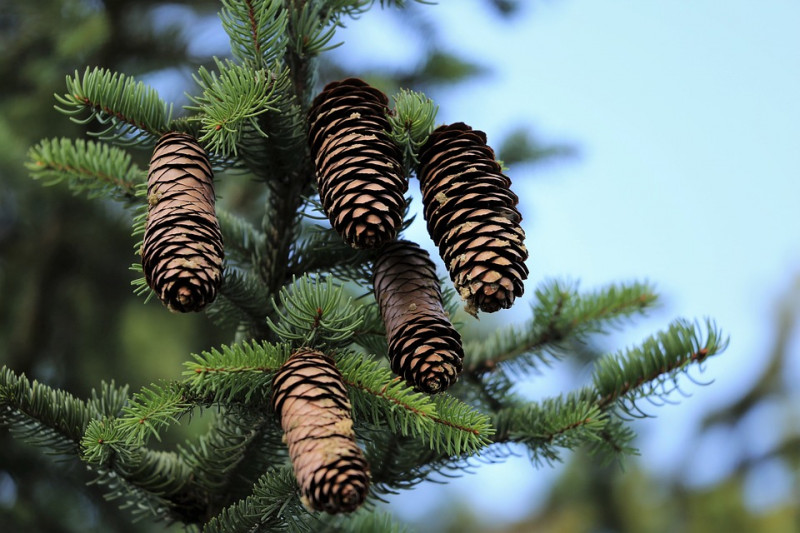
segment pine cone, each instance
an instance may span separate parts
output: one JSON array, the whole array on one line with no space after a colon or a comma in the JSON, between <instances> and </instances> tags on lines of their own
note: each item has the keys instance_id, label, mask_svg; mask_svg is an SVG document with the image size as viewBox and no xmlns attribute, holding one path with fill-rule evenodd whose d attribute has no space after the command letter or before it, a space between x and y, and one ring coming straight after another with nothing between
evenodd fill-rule
<instances>
[{"instance_id":1,"label":"pine cone","mask_svg":"<svg viewBox=\"0 0 800 533\"><path fill-rule=\"evenodd\" d=\"M419 390L428 393L442 392L455 382L462 369L463 351L460 336L450 322L443 308L440 289L435 267L427 252L414 243L400 240L389 244L382 251L374 266L373 288L386 327L391 369Z\"/></svg>"},{"instance_id":2,"label":"pine cone","mask_svg":"<svg viewBox=\"0 0 800 533\"><path fill-rule=\"evenodd\" d=\"M222 238L214 207L215 201L212 170L206 154L193 137L182 133L167 133L157 143L151 159L148 178L148 194L149 210L141 253L143 269L147 283L170 310L180 312L199 311L214 300L220 285L223 256Z\"/></svg>"},{"instance_id":3,"label":"pine cone","mask_svg":"<svg viewBox=\"0 0 800 533\"><path fill-rule=\"evenodd\" d=\"M355 248L376 248L394 239L401 224L405 203L404 195L408 186L401 164L402 154L389 137L390 126L386 116L388 109L388 99L385 94L360 80L351 78L328 84L313 102L309 115L310 126L308 139L316 170L318 188L323 207L332 225L348 244Z\"/></svg>"},{"instance_id":4,"label":"pine cone","mask_svg":"<svg viewBox=\"0 0 800 533\"><path fill-rule=\"evenodd\" d=\"M303 348L296 350L275 376L273 381L272 404L275 411L280 417L296 478L300 487L304 504L312 509L329 513L351 512L363 503L367 495L369 483L369 467L355 440L352 423L350 402L341 376L330 357L320 352Z\"/></svg>"},{"instance_id":5,"label":"pine cone","mask_svg":"<svg viewBox=\"0 0 800 533\"><path fill-rule=\"evenodd\" d=\"M501 172L501 167L495 160L493 151L486 143L485 134L462 123L437 127L420 151L418 173L423 197L424 213L429 233L436 244L457 290L466 302L466 311L477 315L477 309L488 312L511 307L515 298L523 294L523 281L527 278L528 270L525 264L528 254L523 242L525 235L520 225L521 215L515 207L519 199L510 189L510 179Z\"/></svg>"}]
</instances>

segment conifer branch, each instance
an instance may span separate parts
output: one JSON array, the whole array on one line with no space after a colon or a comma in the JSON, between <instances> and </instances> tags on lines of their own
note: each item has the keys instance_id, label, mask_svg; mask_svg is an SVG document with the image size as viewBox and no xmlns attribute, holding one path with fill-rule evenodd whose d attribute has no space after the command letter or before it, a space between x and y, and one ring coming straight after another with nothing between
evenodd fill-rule
<instances>
[{"instance_id":1,"label":"conifer branch","mask_svg":"<svg viewBox=\"0 0 800 533\"><path fill-rule=\"evenodd\" d=\"M283 7L283 0L222 0L222 10L218 13L224 30L229 36L233 56L243 64L256 69L262 69L272 64L283 55L283 51L285 47L285 33L287 22L287 14Z\"/></svg>"},{"instance_id":2,"label":"conifer branch","mask_svg":"<svg viewBox=\"0 0 800 533\"><path fill-rule=\"evenodd\" d=\"M602 432L606 426L608 415L589 399L583 397L579 394L571 394L545 400L540 403L529 403L519 406L505 408L493 415L492 419L497 431L493 439L495 443L516 442L524 444L528 449L533 461L538 463L543 460L549 463L560 460L559 449L573 449L581 445L595 443L602 438Z\"/></svg>"},{"instance_id":3,"label":"conifer branch","mask_svg":"<svg viewBox=\"0 0 800 533\"><path fill-rule=\"evenodd\" d=\"M564 340L580 340L588 334L602 332L610 326L615 326L634 314L643 314L654 304L656 297L650 284L634 283L628 285L612 284L598 291L580 295L575 286L569 286L557 281L551 281L540 286L536 292L536 301L532 307L533 319L523 326L513 326L497 329L486 341L468 342L465 346L465 371L479 373L490 371L502 363L509 372L529 372L542 363L547 364L550 357L561 355Z\"/></svg>"},{"instance_id":4,"label":"conifer branch","mask_svg":"<svg viewBox=\"0 0 800 533\"><path fill-rule=\"evenodd\" d=\"M170 503L165 499L135 485L113 470L88 466L89 470L95 473L95 478L91 483L105 488L105 498L110 501L122 500L121 509L129 509L134 516L134 520L149 517L156 520L165 520L171 522L177 519L172 513Z\"/></svg>"},{"instance_id":5,"label":"conifer branch","mask_svg":"<svg viewBox=\"0 0 800 533\"><path fill-rule=\"evenodd\" d=\"M89 198L108 196L131 203L139 201L136 190L145 180L145 172L132 162L130 154L121 149L89 140L61 138L44 139L30 149L28 153L29 161L26 165L34 179L43 180L47 186L65 182L69 189L77 193L86 193Z\"/></svg>"},{"instance_id":6,"label":"conifer branch","mask_svg":"<svg viewBox=\"0 0 800 533\"><path fill-rule=\"evenodd\" d=\"M266 112L259 114L255 123L247 122L243 126L237 146L237 152L246 166L258 179L263 180L273 193L288 190L289 186L296 186L299 191L312 181L313 174L305 176L308 171L307 152L305 140L305 122L296 96L292 91L291 81L285 69L270 75L270 109ZM299 178L301 183L296 183Z\"/></svg>"},{"instance_id":7,"label":"conifer branch","mask_svg":"<svg viewBox=\"0 0 800 533\"><path fill-rule=\"evenodd\" d=\"M121 416L124 407L127 405L129 397L129 385L124 385L118 388L113 380L109 383L102 381L100 391L92 389L90 398L87 402L87 406L93 415L93 418L111 418Z\"/></svg>"},{"instance_id":8,"label":"conifer branch","mask_svg":"<svg viewBox=\"0 0 800 533\"><path fill-rule=\"evenodd\" d=\"M390 513L373 509L369 509L365 508L354 513L346 517L323 517L322 520L328 523L315 524L315 533L370 533L374 532L387 533L412 533L412 531L408 526L399 523L395 521Z\"/></svg>"},{"instance_id":9,"label":"conifer branch","mask_svg":"<svg viewBox=\"0 0 800 533\"><path fill-rule=\"evenodd\" d=\"M454 397L446 394L440 394L433 397L433 402L436 408L436 416L432 418L435 423L429 435L433 448L449 456L455 456L474 453L488 445L495 430L490 422L489 417L465 404Z\"/></svg>"},{"instance_id":10,"label":"conifer branch","mask_svg":"<svg viewBox=\"0 0 800 533\"><path fill-rule=\"evenodd\" d=\"M140 504L137 499L152 503L144 505L154 516L189 523L204 523L216 509L230 503L231 491L218 491L231 482L239 464L250 455L253 445L262 443L262 432L271 429L270 448L278 445L280 432L265 419L257 420L251 415L241 416L229 409L221 425L200 440L198 445L190 444L178 453L152 451L143 446L149 432L141 426L161 429L187 412L186 406L208 405L211 398L196 396L185 390L179 399L175 393L183 389L176 383L167 386L152 386L135 396L131 406L125 409L125 417L118 419L95 420L90 423L83 440L84 458L87 462L107 474L100 482L111 482L115 488L110 497L124 497ZM258 466L259 461L252 461L247 470Z\"/></svg>"},{"instance_id":11,"label":"conifer branch","mask_svg":"<svg viewBox=\"0 0 800 533\"><path fill-rule=\"evenodd\" d=\"M17 437L33 445L49 449L57 454L76 455L85 429L93 414L83 401L64 391L54 389L37 381L30 382L24 375L17 375L3 365L0 369L0 426L8 427Z\"/></svg>"},{"instance_id":12,"label":"conifer branch","mask_svg":"<svg viewBox=\"0 0 800 533\"><path fill-rule=\"evenodd\" d=\"M173 108L161 100L154 89L125 75L98 68L91 70L87 68L82 76L76 71L74 76L67 76L67 94L55 96L58 103L56 109L69 116L72 121L81 124L96 121L106 128L90 133L105 140L110 140L120 144L136 144L153 145L158 138L169 130Z\"/></svg>"},{"instance_id":13,"label":"conifer branch","mask_svg":"<svg viewBox=\"0 0 800 533\"><path fill-rule=\"evenodd\" d=\"M372 277L372 264L378 256L377 250L368 248L364 249L356 249L346 243L338 233L327 224L306 223L301 225L300 237L293 243L287 275L296 276L312 273L331 274L337 278L362 284L370 283ZM305 218L315 220L328 220L319 199L312 199L307 202L311 210L303 209ZM411 199L406 197L402 223L398 231L398 239L413 222L415 218L410 212Z\"/></svg>"},{"instance_id":14,"label":"conifer branch","mask_svg":"<svg viewBox=\"0 0 800 533\"><path fill-rule=\"evenodd\" d=\"M87 464L102 467L110 467L113 463L115 457L121 456L128 458L134 455L132 447L128 445L129 437L119 426L116 418L107 417L107 418L91 420L88 425L80 441L81 451L81 457Z\"/></svg>"},{"instance_id":15,"label":"conifer branch","mask_svg":"<svg viewBox=\"0 0 800 533\"><path fill-rule=\"evenodd\" d=\"M449 391L461 400L486 412L495 413L505 408L521 405L524 401L514 391L515 382L504 372L495 372L480 375L469 373L463 375L461 380Z\"/></svg>"},{"instance_id":16,"label":"conifer branch","mask_svg":"<svg viewBox=\"0 0 800 533\"><path fill-rule=\"evenodd\" d=\"M168 382L163 385L154 384L133 395L130 401L122 407L120 418L112 417L96 418L90 421L81 440L82 456L87 463L109 467L118 458L129 465L140 462L143 446L151 435L160 441L160 432L170 425L178 422L180 417L190 412L197 405L188 400L180 383Z\"/></svg>"},{"instance_id":17,"label":"conifer branch","mask_svg":"<svg viewBox=\"0 0 800 533\"><path fill-rule=\"evenodd\" d=\"M271 427L278 438L282 433L276 425L263 415L257 415L232 406L221 410L215 417L208 431L195 442L190 441L179 447L180 454L186 464L190 466L197 484L227 503L230 497L237 493L238 478L242 473L237 467L245 462L253 448L258 446L264 432ZM255 461L248 461L247 470L258 471Z\"/></svg>"},{"instance_id":18,"label":"conifer branch","mask_svg":"<svg viewBox=\"0 0 800 533\"><path fill-rule=\"evenodd\" d=\"M107 486L107 500L126 499L123 508L132 507L135 513L148 512L156 519L179 520L186 523L193 523L202 520L204 503L209 497L195 484L193 472L183 459L173 452L154 451L131 439L131 433L119 420L107 419L91 421L82 440L83 458L90 470L98 472L96 483Z\"/></svg>"},{"instance_id":19,"label":"conifer branch","mask_svg":"<svg viewBox=\"0 0 800 533\"><path fill-rule=\"evenodd\" d=\"M402 435L412 435L438 452L449 455L471 454L486 446L493 431L487 416L476 411L454 398L444 394L431 398L415 391L399 379L393 377L390 370L356 353L338 357L337 365L350 391L356 420L366 420L373 424L388 426L392 431Z\"/></svg>"},{"instance_id":20,"label":"conifer branch","mask_svg":"<svg viewBox=\"0 0 800 533\"><path fill-rule=\"evenodd\" d=\"M193 355L194 361L185 363L184 382L193 395L209 399L212 403L254 403L260 406L268 406L272 376L288 358L291 350L289 345L275 345L264 342L244 342L229 346L224 346Z\"/></svg>"},{"instance_id":21,"label":"conifer branch","mask_svg":"<svg viewBox=\"0 0 800 533\"><path fill-rule=\"evenodd\" d=\"M261 247L264 242L264 235L248 221L224 209L217 207L216 214L219 221L225 249L226 261L236 267L244 269L250 269L259 264L262 252Z\"/></svg>"},{"instance_id":22,"label":"conifer branch","mask_svg":"<svg viewBox=\"0 0 800 533\"><path fill-rule=\"evenodd\" d=\"M332 348L344 346L350 343L354 333L363 322L363 311L361 307L354 306L351 299L344 300L343 286L334 286L331 278L312 278L305 275L280 291L279 298L280 304L273 302L277 317L276 322L268 317L267 324L280 339L293 342L298 346L314 346Z\"/></svg>"},{"instance_id":23,"label":"conifer branch","mask_svg":"<svg viewBox=\"0 0 800 533\"><path fill-rule=\"evenodd\" d=\"M179 456L173 452L143 450L136 454L138 460L130 464L118 462L114 465L116 473L139 488L157 496L168 499L192 491L193 472Z\"/></svg>"},{"instance_id":24,"label":"conifer branch","mask_svg":"<svg viewBox=\"0 0 800 533\"><path fill-rule=\"evenodd\" d=\"M602 409L618 407L630 415L637 410L636 401L643 398L654 397L665 398L669 393L678 388L677 381L678 376L686 373L691 365L703 363L707 358L723 351L727 347L728 339L724 338L713 322L708 319L705 324L706 336L702 339L699 332L700 326L683 319L677 319L666 329L649 337L638 347L625 350L605 357L597 363L593 377L593 383L598 392L597 405Z\"/></svg>"},{"instance_id":25,"label":"conifer branch","mask_svg":"<svg viewBox=\"0 0 800 533\"><path fill-rule=\"evenodd\" d=\"M265 212L262 224L263 231L265 238L263 247L265 251L261 256L261 263L258 271L269 293L273 296L290 279L287 274L291 248L295 239L298 220L297 210L303 202L300 197L302 182L295 182L291 184L273 184L265 205Z\"/></svg>"},{"instance_id":26,"label":"conifer branch","mask_svg":"<svg viewBox=\"0 0 800 533\"><path fill-rule=\"evenodd\" d=\"M137 206L133 217L132 224L131 234L135 241L134 250L140 255L144 236L148 213L147 190L146 184L142 184L141 186L137 187L135 193L138 198L140 198L142 203ZM141 264L139 261L139 270L141 273Z\"/></svg>"},{"instance_id":27,"label":"conifer branch","mask_svg":"<svg viewBox=\"0 0 800 533\"><path fill-rule=\"evenodd\" d=\"M173 452L155 451L143 448L121 454L109 454L101 464L90 464L88 468L98 473L94 483L106 486L106 499L111 500L123 499L122 508L130 508L134 514L148 513L157 520L180 521L186 524L201 523L206 519L205 508L208 496L203 489L195 485L193 473L186 463Z\"/></svg>"},{"instance_id":28,"label":"conifer branch","mask_svg":"<svg viewBox=\"0 0 800 533\"><path fill-rule=\"evenodd\" d=\"M250 427L254 436L244 446L240 460L228 470L226 486L216 492L225 496L224 500L220 500L222 505L215 505L214 514L232 503L249 495L258 479L263 473L286 463L287 459L287 449L283 440L284 434L278 421L271 412L262 411L257 413L257 417ZM253 413L241 417L241 424L252 418ZM231 406L225 409L229 413L235 413L239 411Z\"/></svg>"},{"instance_id":29,"label":"conifer branch","mask_svg":"<svg viewBox=\"0 0 800 533\"><path fill-rule=\"evenodd\" d=\"M223 280L217 299L205 309L207 316L218 326L231 330L242 328L249 332L249 337L262 339L268 337L270 331L266 323L266 317L270 311L269 298L265 288L259 279L251 273L233 268L226 267L223 272Z\"/></svg>"},{"instance_id":30,"label":"conifer branch","mask_svg":"<svg viewBox=\"0 0 800 533\"><path fill-rule=\"evenodd\" d=\"M260 247L264 252L260 254L257 269L270 294L274 294L287 280L286 270L290 259L290 250L296 236L299 209L303 202L303 197L311 194L314 175L306 143L306 129L305 118L289 77L281 75L273 81L275 98L270 105L277 110L259 114L256 126L244 128L238 145L238 152L247 168L259 179L263 180L269 189L262 222L264 240Z\"/></svg>"},{"instance_id":31,"label":"conifer branch","mask_svg":"<svg viewBox=\"0 0 800 533\"><path fill-rule=\"evenodd\" d=\"M424 145L434 128L438 107L422 93L403 89L397 94L393 96L394 106L393 113L387 117L392 128L390 134L393 140L403 151L404 166L407 175L418 166L419 161L417 155L420 148Z\"/></svg>"},{"instance_id":32,"label":"conifer branch","mask_svg":"<svg viewBox=\"0 0 800 533\"><path fill-rule=\"evenodd\" d=\"M369 305L365 305L364 322L362 326L357 330L354 342L364 350L366 354L388 354L388 344L384 322L376 305L373 305L374 299L373 295L365 296L365 298L369 297Z\"/></svg>"},{"instance_id":33,"label":"conifer branch","mask_svg":"<svg viewBox=\"0 0 800 533\"><path fill-rule=\"evenodd\" d=\"M186 504L190 469L174 454L148 450L131 442L131 433L115 419L109 417L124 411L127 398L127 387L118 388L111 384L104 384L99 392L93 391L88 404L62 391L54 390L35 381L31 383L23 376L16 376L4 366L0 372L0 423L9 426L16 436L34 445L48 448L59 454L77 456L81 455L98 474L96 482L109 486L109 498L128 497L131 505L144 505L157 517L187 518L182 507L169 498L180 498Z\"/></svg>"},{"instance_id":34,"label":"conifer branch","mask_svg":"<svg viewBox=\"0 0 800 533\"><path fill-rule=\"evenodd\" d=\"M201 67L194 78L202 90L202 96L190 97L195 105L185 107L198 113L190 119L201 123L200 141L207 145L209 150L217 153L223 159L237 156L237 147L248 130L254 138L268 136L260 127L257 118L262 113L280 111L275 105L282 96L276 93L276 88L283 86L287 74L286 70L256 70L227 61L223 62L217 59L216 63L219 74Z\"/></svg>"},{"instance_id":35,"label":"conifer branch","mask_svg":"<svg viewBox=\"0 0 800 533\"><path fill-rule=\"evenodd\" d=\"M635 432L630 427L626 421L611 413L603 430L599 432L600 439L589 442L589 451L607 460L612 458L638 454L638 450L631 445L636 436Z\"/></svg>"},{"instance_id":36,"label":"conifer branch","mask_svg":"<svg viewBox=\"0 0 800 533\"><path fill-rule=\"evenodd\" d=\"M335 34L335 26L338 22L338 14L322 2L299 2L295 0L288 0L286 4L289 12L289 22L287 26L287 45L284 61L289 68L293 87L301 105L305 108L310 101L310 92L314 86L316 70L315 60L318 55L337 46L328 46Z\"/></svg>"},{"instance_id":37,"label":"conifer branch","mask_svg":"<svg viewBox=\"0 0 800 533\"><path fill-rule=\"evenodd\" d=\"M136 196L143 202L136 207L132 220L132 225L131 234L134 241L134 253L139 256L142 256L142 251L145 231L149 212L149 203L147 199L147 184L145 183L136 188ZM156 297L156 295L147 282L145 278L141 261L136 261L128 268L140 276L133 280L132 279L131 284L135 295L145 297L145 302L149 302L151 298Z\"/></svg>"},{"instance_id":38,"label":"conifer branch","mask_svg":"<svg viewBox=\"0 0 800 533\"><path fill-rule=\"evenodd\" d=\"M308 273L315 273L330 274L342 280L365 282L371 279L371 264L377 253L374 249L355 249L345 243L339 234L331 228L318 225L314 225L307 229L302 238L293 243L291 261L287 270L287 275L298 276Z\"/></svg>"},{"instance_id":39,"label":"conifer branch","mask_svg":"<svg viewBox=\"0 0 800 533\"><path fill-rule=\"evenodd\" d=\"M382 431L377 427L366 428L362 427L361 431L366 435L366 455L371 466L372 488L377 498L382 494L396 494L401 490L407 490L424 481L441 482L441 478L451 478L468 469L470 465L468 458L464 456L452 457L428 447L420 447L415 438ZM493 452L490 448L481 454Z\"/></svg>"},{"instance_id":40,"label":"conifer branch","mask_svg":"<svg viewBox=\"0 0 800 533\"><path fill-rule=\"evenodd\" d=\"M118 419L120 429L126 433L128 442L146 442L149 435L160 441L160 433L170 425L179 422L180 417L190 412L195 406L187 399L183 387L175 382L167 382L162 385L156 384L142 388L140 392L134 394L130 402L123 410L123 416Z\"/></svg>"},{"instance_id":41,"label":"conifer branch","mask_svg":"<svg viewBox=\"0 0 800 533\"><path fill-rule=\"evenodd\" d=\"M262 221L264 241L259 272L270 293L274 294L287 280L287 267L290 261L290 252L297 233L297 226L300 219L299 210L303 202L303 197L311 194L314 174L305 140L306 125L296 96L290 93L287 79L286 97L275 105L281 110L277 113L266 113L260 117L260 128L269 136L266 145L255 145L252 150L246 142L242 142L242 157L256 175L265 179L269 190Z\"/></svg>"},{"instance_id":42,"label":"conifer branch","mask_svg":"<svg viewBox=\"0 0 800 533\"><path fill-rule=\"evenodd\" d=\"M223 533L285 531L287 524L291 524L293 531L310 531L309 526L304 523L310 517L309 513L302 505L298 496L296 483L290 464L267 472L259 478L251 495L226 508L203 527L203 533Z\"/></svg>"}]
</instances>

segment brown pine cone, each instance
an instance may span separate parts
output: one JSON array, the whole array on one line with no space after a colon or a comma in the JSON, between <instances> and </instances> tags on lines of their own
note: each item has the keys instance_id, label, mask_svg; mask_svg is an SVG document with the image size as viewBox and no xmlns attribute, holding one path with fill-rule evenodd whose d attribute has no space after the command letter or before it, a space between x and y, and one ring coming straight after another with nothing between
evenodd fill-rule
<instances>
[{"instance_id":1,"label":"brown pine cone","mask_svg":"<svg viewBox=\"0 0 800 533\"><path fill-rule=\"evenodd\" d=\"M391 369L420 391L428 393L442 392L455 382L462 369L463 351L460 335L453 327L443 308L440 289L435 267L427 252L413 242L400 240L389 244L383 249L374 266L373 288L386 328Z\"/></svg>"},{"instance_id":2,"label":"brown pine cone","mask_svg":"<svg viewBox=\"0 0 800 533\"><path fill-rule=\"evenodd\" d=\"M212 169L206 154L193 137L182 133L167 133L157 143L151 159L148 177L148 195L149 209L141 253L143 269L147 283L170 310L180 312L199 311L215 299L222 277L223 247L221 234L215 211L215 200Z\"/></svg>"},{"instance_id":3,"label":"brown pine cone","mask_svg":"<svg viewBox=\"0 0 800 533\"><path fill-rule=\"evenodd\" d=\"M420 151L418 173L423 197L424 213L429 233L438 247L455 287L466 302L466 310L474 315L479 310L490 312L511 307L515 298L523 294L523 281L527 278L528 270L525 264L528 254L524 244L524 232L520 226L521 216L516 207L519 198L510 190L510 179L501 172L501 167L495 160L493 151L486 143L486 134L461 123L437 127Z\"/></svg>"},{"instance_id":4,"label":"brown pine cone","mask_svg":"<svg viewBox=\"0 0 800 533\"><path fill-rule=\"evenodd\" d=\"M366 500L369 484L369 466L356 442L352 426L351 407L343 380L332 359L323 353L305 348L296 350L275 376L273 381L272 402L274 411L279 414L290 456L304 505L312 509L329 513L352 512Z\"/></svg>"},{"instance_id":5,"label":"brown pine cone","mask_svg":"<svg viewBox=\"0 0 800 533\"><path fill-rule=\"evenodd\" d=\"M360 80L350 78L328 84L313 102L309 115L309 143L316 170L318 188L323 207L332 225L348 244L355 248L376 248L394 239L401 224L405 203L404 195L408 185L401 166L402 153L389 137L390 126L386 116L388 109L388 99L385 94Z\"/></svg>"}]
</instances>

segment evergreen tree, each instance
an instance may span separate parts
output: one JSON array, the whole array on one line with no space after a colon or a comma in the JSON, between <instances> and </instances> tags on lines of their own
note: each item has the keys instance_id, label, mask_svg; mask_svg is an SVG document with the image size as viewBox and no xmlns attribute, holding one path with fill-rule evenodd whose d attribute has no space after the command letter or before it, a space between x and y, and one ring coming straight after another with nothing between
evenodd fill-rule
<instances>
[{"instance_id":1,"label":"evergreen tree","mask_svg":"<svg viewBox=\"0 0 800 533\"><path fill-rule=\"evenodd\" d=\"M135 292L160 299L171 312L204 311L212 322L231 332L232 343L192 354L180 379L158 382L131 394L128 387L103 382L84 400L3 367L0 371L0 422L22 441L80 460L108 496L139 514L208 531L332 530L401 531L387 514L370 512L376 500L442 472L463 470L475 457L502 459L514 442L526 446L535 462L558 460L562 451L582 447L607 458L632 453L629 417L639 415L638 401L668 396L682 374L723 350L727 342L713 323L679 319L638 346L596 359L589 385L534 403L513 391L524 375L573 354L574 344L644 313L657 301L652 285L619 282L588 293L560 281L545 281L536 289L527 323L500 327L487 338L462 343L458 331L477 315L512 307L530 267L514 193L484 134L461 123L435 128L436 104L412 87L389 97L360 80L348 79L318 89L319 55L334 44L336 27L373 6L372 0L223 0L219 18L230 39L233 58L197 69L197 87L183 113L177 112L152 89L131 77L105 68L88 68L68 76L66 92L57 96L57 108L76 122L94 124L93 139L49 138L30 148L31 176L95 198L115 199L133 214L133 241L141 255ZM248 178L260 184L263 209L258 219L214 207L212 173L218 181ZM438 282L425 253L401 235L416 212L422 214L453 281ZM170 428L204 408L214 408L208 432L170 451L155 445ZM403 196L416 175L424 194L423 206L412 205ZM140 147L154 153L148 170L137 164L129 152ZM460 298L469 314L458 312ZM404 4L386 0L381 7Z\"/></svg>"}]
</instances>

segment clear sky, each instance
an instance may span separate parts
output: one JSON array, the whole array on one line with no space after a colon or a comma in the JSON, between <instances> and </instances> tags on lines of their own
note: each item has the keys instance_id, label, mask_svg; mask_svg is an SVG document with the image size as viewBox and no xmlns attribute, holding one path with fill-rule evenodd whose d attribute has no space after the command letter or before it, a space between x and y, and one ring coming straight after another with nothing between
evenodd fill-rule
<instances>
[{"instance_id":1,"label":"clear sky","mask_svg":"<svg viewBox=\"0 0 800 533\"><path fill-rule=\"evenodd\" d=\"M528 294L545 277L577 278L585 289L620 280L647 279L655 283L663 296L664 307L621 337L619 347L629 345L678 316L692 318L713 317L732 339L725 355L709 363L702 378L716 382L708 387L686 386L693 394L678 405L654 409L657 418L639 424L644 465L661 474L669 474L683 456L690 429L705 408L725 404L757 376L770 345L776 299L796 283L800 269L800 3L793 1L754 1L580 0L526 1L521 16L508 22L498 18L478 0L444 0L426 11L442 30L446 45L491 68L491 75L437 95L440 122L464 121L487 132L491 145L519 125L526 125L546 140L575 142L582 154L573 161L533 168L521 166L509 170L521 203L531 256ZM478 511L511 518L535 505L556 473L547 467L535 471L522 458L459 480L449 489L436 486L396 498L398 511L413 516L436 504L436 493L480 494ZM337 35L346 42L335 53L355 66L410 63L418 46L387 16L374 11ZM711 483L726 471L724 442L714 441L699 453L693 483ZM751 447L765 446L774 436L774 420L768 419L753 433ZM767 505L785 489L787 481L779 472L769 479L775 493L762 498ZM531 385L554 392L543 378ZM800 359L800 339L794 339L793 352Z\"/></svg>"}]
</instances>

